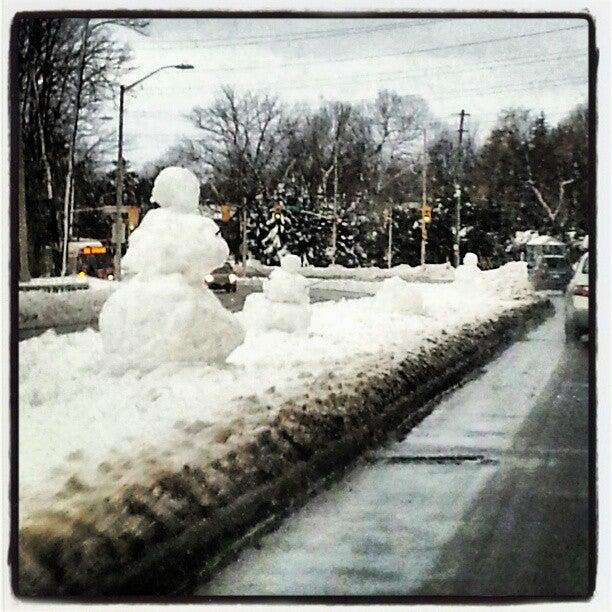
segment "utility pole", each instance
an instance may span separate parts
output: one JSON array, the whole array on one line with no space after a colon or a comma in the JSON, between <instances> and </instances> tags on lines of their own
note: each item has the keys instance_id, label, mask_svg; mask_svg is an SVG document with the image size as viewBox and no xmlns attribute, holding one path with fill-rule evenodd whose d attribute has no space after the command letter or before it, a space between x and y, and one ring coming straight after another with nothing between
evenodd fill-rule
<instances>
[{"instance_id":1,"label":"utility pole","mask_svg":"<svg viewBox=\"0 0 612 612\"><path fill-rule=\"evenodd\" d=\"M334 183L333 206L332 238L332 250L331 262L334 266L336 261L337 239L337 209L338 187L338 163L337 146L338 136L336 133L334 143Z\"/></svg>"},{"instance_id":2,"label":"utility pole","mask_svg":"<svg viewBox=\"0 0 612 612\"><path fill-rule=\"evenodd\" d=\"M118 142L118 152L116 174L116 191L115 220L113 228L113 242L115 247L113 272L115 280L121 280L121 251L125 233L122 215L123 195L123 185L124 181L123 170L123 129L124 107L125 86L120 84L119 109Z\"/></svg>"},{"instance_id":3,"label":"utility pole","mask_svg":"<svg viewBox=\"0 0 612 612\"><path fill-rule=\"evenodd\" d=\"M422 231L421 236L421 265L424 266L426 262L427 226L425 220L425 209L427 205L427 165L426 142L426 130L423 128L423 146L422 153L423 157L422 162L422 204L421 227Z\"/></svg>"},{"instance_id":4,"label":"utility pole","mask_svg":"<svg viewBox=\"0 0 612 612\"><path fill-rule=\"evenodd\" d=\"M455 186L456 208L455 213L455 232L454 255L454 262L456 268L460 265L460 240L461 218L461 180L463 177L463 153L462 144L464 129L464 124L465 116L471 116L462 109L459 114L460 122L458 131L459 135L459 144L456 175Z\"/></svg>"},{"instance_id":5,"label":"utility pole","mask_svg":"<svg viewBox=\"0 0 612 612\"><path fill-rule=\"evenodd\" d=\"M392 268L392 252L393 230L393 204L394 203L390 202L388 212L389 210L388 217L388 245L387 260L388 268Z\"/></svg>"},{"instance_id":6,"label":"utility pole","mask_svg":"<svg viewBox=\"0 0 612 612\"><path fill-rule=\"evenodd\" d=\"M121 255L122 245L125 240L125 227L122 216L123 208L124 165L123 154L123 131L124 109L124 101L125 93L149 78L163 70L169 69L190 70L194 68L191 64L178 64L176 65L167 65L159 67L136 81L126 86L120 84L119 97L118 151L117 154L115 218L113 229L113 241L115 246L114 261L114 276L116 280L121 280Z\"/></svg>"},{"instance_id":7,"label":"utility pole","mask_svg":"<svg viewBox=\"0 0 612 612\"><path fill-rule=\"evenodd\" d=\"M246 196L243 198L242 215L242 259L243 273L246 277L247 258L248 256L247 233L247 219L248 221L246 201L247 202Z\"/></svg>"}]
</instances>

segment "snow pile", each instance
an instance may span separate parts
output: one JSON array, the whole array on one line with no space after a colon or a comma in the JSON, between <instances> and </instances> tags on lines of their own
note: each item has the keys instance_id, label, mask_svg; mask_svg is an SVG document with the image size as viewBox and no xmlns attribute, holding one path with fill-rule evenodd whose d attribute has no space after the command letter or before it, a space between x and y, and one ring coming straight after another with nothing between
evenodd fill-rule
<instances>
[{"instance_id":1,"label":"snow pile","mask_svg":"<svg viewBox=\"0 0 612 612\"><path fill-rule=\"evenodd\" d=\"M414 315L424 315L425 313L423 298L420 288L415 284L411 284L397 277L383 280L375 296L376 302L382 310L391 310Z\"/></svg>"},{"instance_id":2,"label":"snow pile","mask_svg":"<svg viewBox=\"0 0 612 612\"><path fill-rule=\"evenodd\" d=\"M359 268L349 268L338 265L332 265L325 267L306 266L299 268L296 272L308 278L341 280L342 279L362 281L380 281L388 278L399 277L407 281L425 281L430 280L449 281L453 279L453 267L448 263L442 264L428 264L412 267L406 264L402 264L388 268L380 268L375 266ZM248 261L247 274L253 276L268 276L277 268L273 266L266 266L257 261L252 259Z\"/></svg>"},{"instance_id":3,"label":"snow pile","mask_svg":"<svg viewBox=\"0 0 612 612\"><path fill-rule=\"evenodd\" d=\"M528 272L527 263L523 261L509 262L499 268L483 272L484 277L488 291L492 294L503 300L527 299L534 296L534 288L529 278Z\"/></svg>"},{"instance_id":4,"label":"snow pile","mask_svg":"<svg viewBox=\"0 0 612 612\"><path fill-rule=\"evenodd\" d=\"M305 333L310 323L311 313L309 302L309 284L307 280L295 272L299 269L299 258L294 255L284 255L281 260L281 268L274 269L269 278L263 282L263 294L254 293L247 296L242 312L237 315L247 330L276 330L288 333Z\"/></svg>"},{"instance_id":5,"label":"snow pile","mask_svg":"<svg viewBox=\"0 0 612 612\"><path fill-rule=\"evenodd\" d=\"M63 490L67 509L73 508L77 496L146 481L155 469L178 469L190 462L199 466L232 449L242 437L271 419L284 401L315 397L319 389L326 391L318 376L348 384L361 373L376 371L442 337L458 333L465 326L489 320L517 303L503 300L492 292L485 292L477 298L456 283L410 285L404 290L420 292L426 316L417 316L403 309L383 309L380 296L313 304L307 333L285 333L276 329L252 329L224 363L203 364L196 336L172 327L173 318L166 313L176 310L174 291L179 305L215 297L188 286L179 274L157 278L149 296L137 298L151 281L136 279L122 285L131 287L128 302L140 301L123 316L137 319L139 310L146 311L145 332L149 333L151 315L160 332L148 340L164 338L168 347L155 345L128 347L148 361L151 371L121 367L120 355L110 357L105 350L103 334L93 330L57 336L53 331L20 343L19 360L20 421L19 426L19 478L23 520L38 507L48 507L50 497ZM180 313L203 333L197 335L205 345L224 343L213 329L206 326L195 310L206 310L207 304ZM122 347L122 336L132 334L121 325L140 325L122 319L113 342ZM173 356L171 361L157 363L157 351ZM302 303L275 303L274 307L302 308ZM184 298L188 290L199 297ZM228 315L232 330L235 321ZM223 327L217 318L214 326ZM53 498L54 507L61 502Z\"/></svg>"},{"instance_id":6,"label":"snow pile","mask_svg":"<svg viewBox=\"0 0 612 612\"><path fill-rule=\"evenodd\" d=\"M534 290L528 275L527 263L523 261L517 261L509 262L498 268L482 272L478 267L478 260L476 255L472 253L466 253L463 264L455 270L455 283L461 292L469 291L477 299L491 298L505 300L528 299L534 296Z\"/></svg>"},{"instance_id":7,"label":"snow pile","mask_svg":"<svg viewBox=\"0 0 612 612\"><path fill-rule=\"evenodd\" d=\"M52 327L93 323L97 321L99 313L104 303L118 286L117 282L94 279L89 279L88 288L72 291L50 292L43 290L20 291L18 300L19 304L19 328L24 329Z\"/></svg>"},{"instance_id":8,"label":"snow pile","mask_svg":"<svg viewBox=\"0 0 612 612\"><path fill-rule=\"evenodd\" d=\"M163 207L149 212L131 236L130 245L122 262L130 276L105 303L100 314L99 323L106 351L128 367L151 369L162 363L182 361L211 363L224 360L244 339L244 331L234 316L225 309L205 284L205 276L225 262L229 253L228 245L218 234L218 227L213 221L200 215L198 211L199 185L197 178L188 170L172 167L162 170L156 179L151 199Z\"/></svg>"}]
</instances>

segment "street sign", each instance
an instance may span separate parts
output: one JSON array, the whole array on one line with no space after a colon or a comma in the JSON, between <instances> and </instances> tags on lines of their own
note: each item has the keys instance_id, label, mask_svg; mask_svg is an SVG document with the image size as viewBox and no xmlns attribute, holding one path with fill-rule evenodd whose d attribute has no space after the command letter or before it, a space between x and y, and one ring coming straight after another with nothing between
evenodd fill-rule
<instances>
[{"instance_id":1,"label":"street sign","mask_svg":"<svg viewBox=\"0 0 612 612\"><path fill-rule=\"evenodd\" d=\"M140 209L136 206L128 206L128 225L130 232L134 230L138 225L139 223L139 217Z\"/></svg>"}]
</instances>

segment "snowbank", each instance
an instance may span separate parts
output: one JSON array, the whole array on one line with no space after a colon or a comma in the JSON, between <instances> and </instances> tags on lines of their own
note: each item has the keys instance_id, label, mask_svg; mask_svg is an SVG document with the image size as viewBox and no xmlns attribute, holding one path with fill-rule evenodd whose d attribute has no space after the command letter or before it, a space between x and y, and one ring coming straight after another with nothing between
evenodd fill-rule
<instances>
[{"instance_id":1,"label":"snowbank","mask_svg":"<svg viewBox=\"0 0 612 612\"><path fill-rule=\"evenodd\" d=\"M426 313L422 294L420 288L414 284L410 284L398 277L382 281L380 288L376 294L376 300L382 310L388 309L414 315L422 316Z\"/></svg>"},{"instance_id":2,"label":"snowbank","mask_svg":"<svg viewBox=\"0 0 612 612\"><path fill-rule=\"evenodd\" d=\"M428 319L406 333L401 324L415 318L396 314L397 337L392 349L356 359L352 354L320 368L305 361L301 367L287 366L284 358L297 350L288 334L275 334L276 350L258 362L232 369L178 368L129 380L116 379L107 402L114 403L111 410L98 395L96 410L75 401L61 405L75 412L65 439L84 445L66 457L67 468L54 478L66 481L49 508L34 516L35 503L21 492L20 570L24 590L31 594L135 593L160 594L174 590L191 566L214 559L229 536L235 536L309 492L313 480L345 464L389 429L408 419L419 419L428 414L423 403L456 382L523 324L525 316L541 316L547 305L531 301L497 302L462 315L450 306L457 290L445 285L443 295L423 295L429 310L435 313L430 297L445 302L449 328ZM81 370L78 344L88 344L90 351L96 334L87 332L64 339L72 371ZM332 314L368 319L375 303L372 298L364 298L359 309L354 301L337 304L342 311ZM88 479L83 467L100 448L105 458ZM250 384L252 391L274 379L280 384L249 395L231 397ZM75 440L75 434L87 436L91 429L106 437L101 443L92 436L92 448L84 446L89 440ZM129 449L118 443L116 414L120 414ZM358 343L371 347L370 337L378 335L375 328L365 331ZM60 338L50 333L31 342L47 342L51 345ZM95 415L87 430L74 424ZM76 377L68 378L69 392L78 391ZM343 349L356 348L348 334ZM321 332L329 322L324 315L319 321ZM92 372L99 367L94 346ZM385 317L378 315L379 327L387 328ZM205 391L219 390L214 402ZM118 404L122 392L132 397ZM23 471L27 451L21 448ZM35 431L22 434L25 442ZM154 442L143 445L146 436ZM62 455L69 447L60 445Z\"/></svg>"},{"instance_id":3,"label":"snowbank","mask_svg":"<svg viewBox=\"0 0 612 612\"><path fill-rule=\"evenodd\" d=\"M406 264L402 264L389 268L370 267L360 268L348 268L337 265L332 265L328 267L321 267L307 266L299 268L297 272L303 276L310 278L331 279L349 279L365 281L379 281L387 278L398 277L408 281L439 280L451 281L454 277L454 270L452 266L448 264L427 264L423 266L412 267ZM272 266L266 266L255 260L249 260L246 274L252 276L268 276L276 268Z\"/></svg>"},{"instance_id":4,"label":"snowbank","mask_svg":"<svg viewBox=\"0 0 612 612\"><path fill-rule=\"evenodd\" d=\"M408 354L434 339L455 333L464 326L485 321L516 305L517 299L503 299L490 292L476 297L455 284L424 284L406 287L407 292L421 291L424 316L413 314L413 297L407 297L408 310L382 307L380 296L313 304L308 333L300 335L276 330L252 329L224 365L209 365L182 360L143 371L122 367L105 352L101 334L93 331L58 335L51 331L20 343L19 359L20 429L20 483L24 517L38 504L28 500L41 496L43 506L48 500L47 496L63 488L72 477L97 491L120 477L122 481L146 479L147 468L141 455L156 459L157 465L199 459L218 448L214 434L221 429L228 432L227 437L269 417L282 400L312 392L314 379L319 375L350 376L351 371L377 370L390 358ZM188 344L182 347L167 335L172 351L197 356L198 347ZM109 479L102 464L129 462ZM188 433L195 422L199 433L194 438ZM533 294L524 294L522 303L530 301ZM494 280L504 285L507 278ZM149 307L162 308L162 303ZM137 320L138 312L130 314Z\"/></svg>"},{"instance_id":5,"label":"snowbank","mask_svg":"<svg viewBox=\"0 0 612 612\"><path fill-rule=\"evenodd\" d=\"M533 295L534 289L529 277L528 272L527 263L523 261L518 261L514 262L510 262L501 267L483 272L485 283L489 291L503 299L523 299Z\"/></svg>"},{"instance_id":6,"label":"snowbank","mask_svg":"<svg viewBox=\"0 0 612 612\"><path fill-rule=\"evenodd\" d=\"M43 290L36 290L20 291L18 300L19 312L19 329L45 328L69 325L93 323L97 321L101 309L104 303L117 288L120 283L96 279L89 279L81 282L86 284L87 288L73 291L59 292L50 292ZM54 280L48 284L56 284Z\"/></svg>"}]
</instances>

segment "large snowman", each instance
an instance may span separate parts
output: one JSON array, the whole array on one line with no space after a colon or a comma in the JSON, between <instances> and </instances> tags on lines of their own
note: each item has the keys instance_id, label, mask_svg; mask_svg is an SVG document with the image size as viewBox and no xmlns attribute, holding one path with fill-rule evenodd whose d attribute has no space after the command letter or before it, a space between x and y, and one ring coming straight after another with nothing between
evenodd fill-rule
<instances>
[{"instance_id":1,"label":"large snowman","mask_svg":"<svg viewBox=\"0 0 612 612\"><path fill-rule=\"evenodd\" d=\"M119 358L126 366L149 370L161 364L175 362L222 362L244 339L244 330L236 318L224 308L206 285L205 276L226 261L229 250L214 221L201 215L198 209L200 184L195 175L187 169L170 166L161 171L155 181L151 198L160 208L149 211L130 238L130 245L121 263L125 279L103 306L99 322L105 349Z\"/></svg>"}]
</instances>

